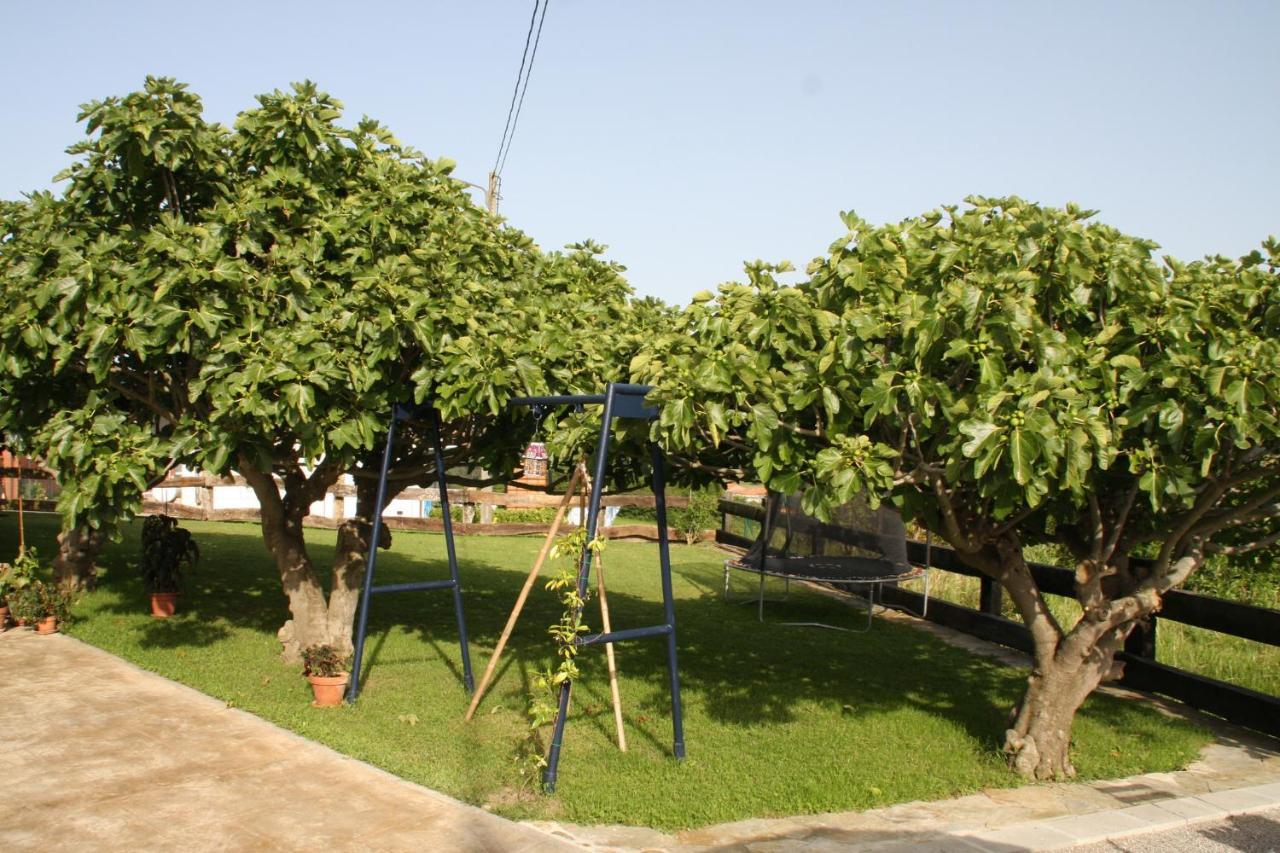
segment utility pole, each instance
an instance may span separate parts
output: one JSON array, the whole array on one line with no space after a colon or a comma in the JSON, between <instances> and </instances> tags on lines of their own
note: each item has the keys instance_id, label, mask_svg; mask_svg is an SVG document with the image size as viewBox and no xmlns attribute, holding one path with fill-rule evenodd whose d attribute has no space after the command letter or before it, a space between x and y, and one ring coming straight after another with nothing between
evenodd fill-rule
<instances>
[{"instance_id":1,"label":"utility pole","mask_svg":"<svg viewBox=\"0 0 1280 853\"><path fill-rule=\"evenodd\" d=\"M485 193L486 206L490 214L496 216L498 212L498 207L500 178L494 170L488 173L488 183ZM495 513L495 505L486 503L480 505L480 524L493 524ZM485 478L489 478L489 472L483 468L480 475ZM483 487L484 492L493 492L493 486Z\"/></svg>"},{"instance_id":2,"label":"utility pole","mask_svg":"<svg viewBox=\"0 0 1280 853\"><path fill-rule=\"evenodd\" d=\"M491 171L488 176L488 186L485 192L486 204L488 211L495 216L498 212L498 206L500 179L496 173Z\"/></svg>"}]
</instances>

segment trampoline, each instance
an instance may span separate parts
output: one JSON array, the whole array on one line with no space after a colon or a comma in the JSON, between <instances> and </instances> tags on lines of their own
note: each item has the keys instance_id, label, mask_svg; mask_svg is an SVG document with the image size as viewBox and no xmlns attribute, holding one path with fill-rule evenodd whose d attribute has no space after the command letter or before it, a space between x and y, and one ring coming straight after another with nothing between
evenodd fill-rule
<instances>
[{"instance_id":1,"label":"trampoline","mask_svg":"<svg viewBox=\"0 0 1280 853\"><path fill-rule=\"evenodd\" d=\"M845 505L834 514L846 549L855 553L837 554L815 553L800 556L790 553L797 518L810 532L822 526L800 510L798 497L769 492L766 499L765 514L758 537L745 554L724 562L724 598L728 601L731 569L758 573L760 581L756 597L744 601L756 601L760 621L764 622L765 579L773 576L785 580L784 599L789 595L790 581L801 581L839 587L865 587L864 596L867 600L867 622L864 628L849 628L817 622L785 622L780 624L865 632L871 627L878 594L884 585L921 578L925 581L923 616L927 615L929 588L928 547L925 567L911 565L907 555L905 526L898 512L884 503L874 511L862 500ZM775 553L771 546L780 514L785 524L785 536L781 546ZM810 550L820 550L815 534L810 534Z\"/></svg>"}]
</instances>

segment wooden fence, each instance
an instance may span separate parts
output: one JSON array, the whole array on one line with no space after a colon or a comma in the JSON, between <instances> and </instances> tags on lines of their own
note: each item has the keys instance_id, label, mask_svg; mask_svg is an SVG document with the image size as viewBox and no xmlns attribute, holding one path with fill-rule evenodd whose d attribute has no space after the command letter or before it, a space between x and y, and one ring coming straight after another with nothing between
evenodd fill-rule
<instances>
[{"instance_id":1,"label":"wooden fence","mask_svg":"<svg viewBox=\"0 0 1280 853\"><path fill-rule=\"evenodd\" d=\"M550 527L549 523L473 521L476 516L482 518L487 514L474 512L478 508L540 509L558 507L563 495L534 491L497 492L471 488L448 489L449 502L466 519L452 524L457 535L491 535L500 536L545 535ZM195 506L174 501L143 501L142 514L166 514L174 517L193 520L258 522L261 516L257 508L214 509L212 498L205 494ZM206 491L225 485L246 485L242 477L220 478L201 475L169 478L153 488L183 488L196 487ZM601 531L609 539L657 539L658 529L654 523L613 524ZM404 517L384 514L383 521L389 528L435 532L443 532L443 520L439 518ZM655 497L651 494L604 495L601 500L602 507L655 508ZM410 487L395 495L397 499L418 500L438 499L437 489ZM309 515L302 522L309 527L336 528L344 518ZM328 492L338 498L354 494L353 486L337 484ZM669 509L687 507L688 497L670 495L666 502ZM668 537L679 542L683 534L669 526ZM702 536L712 538L714 531L704 531Z\"/></svg>"},{"instance_id":2,"label":"wooden fence","mask_svg":"<svg viewBox=\"0 0 1280 853\"><path fill-rule=\"evenodd\" d=\"M1280 611L1233 602L1176 589L1165 594L1159 615L1151 617L1151 627L1144 631L1135 630L1119 657L1125 664L1122 684L1139 690L1162 694L1242 726L1280 737L1280 698L1159 663L1156 659L1155 632L1159 621L1172 621L1239 638L1280 646ZM933 569L980 578L980 604L976 609L933 598L928 603L928 619L968 634L1026 652L1032 651L1032 639L1024 624L1000 616L1002 589L998 583L962 563L952 550L934 545L929 552L929 564ZM745 548L752 544L753 538L729 531L730 517L761 523L766 515L762 506L723 499L718 505L723 519L715 539L722 544ZM856 546L867 546L869 537L852 530L803 518L794 518L791 529L810 536ZM1074 598L1074 573L1066 568L1033 563L1030 568L1043 593ZM882 590L885 603L908 607L919 614L924 602L921 593L886 585ZM908 543L909 558L918 565L926 564L926 544L912 541Z\"/></svg>"}]
</instances>

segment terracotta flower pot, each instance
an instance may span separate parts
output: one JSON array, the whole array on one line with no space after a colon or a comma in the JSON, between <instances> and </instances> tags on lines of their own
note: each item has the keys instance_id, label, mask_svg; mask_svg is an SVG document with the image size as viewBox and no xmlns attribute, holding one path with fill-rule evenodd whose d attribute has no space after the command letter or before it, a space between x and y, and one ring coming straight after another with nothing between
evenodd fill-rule
<instances>
[{"instance_id":1,"label":"terracotta flower pot","mask_svg":"<svg viewBox=\"0 0 1280 853\"><path fill-rule=\"evenodd\" d=\"M9 607L5 604L0 604L0 631L4 630L8 627L9 613Z\"/></svg>"},{"instance_id":2,"label":"terracotta flower pot","mask_svg":"<svg viewBox=\"0 0 1280 853\"><path fill-rule=\"evenodd\" d=\"M151 615L155 618L168 618L174 614L176 603L179 593L173 592L155 592L150 594L151 610Z\"/></svg>"},{"instance_id":3,"label":"terracotta flower pot","mask_svg":"<svg viewBox=\"0 0 1280 853\"><path fill-rule=\"evenodd\" d=\"M311 685L314 697L313 707L335 707L341 705L349 679L349 675L345 673L340 675L331 677L308 675L307 678Z\"/></svg>"},{"instance_id":4,"label":"terracotta flower pot","mask_svg":"<svg viewBox=\"0 0 1280 853\"><path fill-rule=\"evenodd\" d=\"M44 635L58 632L58 620L56 616L47 616L40 620L36 624L36 633Z\"/></svg>"}]
</instances>

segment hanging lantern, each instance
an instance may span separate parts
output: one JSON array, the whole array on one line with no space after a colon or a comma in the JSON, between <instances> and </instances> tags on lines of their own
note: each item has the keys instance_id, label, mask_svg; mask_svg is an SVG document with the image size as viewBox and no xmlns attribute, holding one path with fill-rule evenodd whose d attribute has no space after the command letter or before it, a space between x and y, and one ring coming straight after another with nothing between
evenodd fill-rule
<instances>
[{"instance_id":1,"label":"hanging lantern","mask_svg":"<svg viewBox=\"0 0 1280 853\"><path fill-rule=\"evenodd\" d=\"M534 441L529 444L524 453L524 461L523 474L518 482L524 486L546 488L548 481L548 455L545 445L541 442Z\"/></svg>"}]
</instances>

